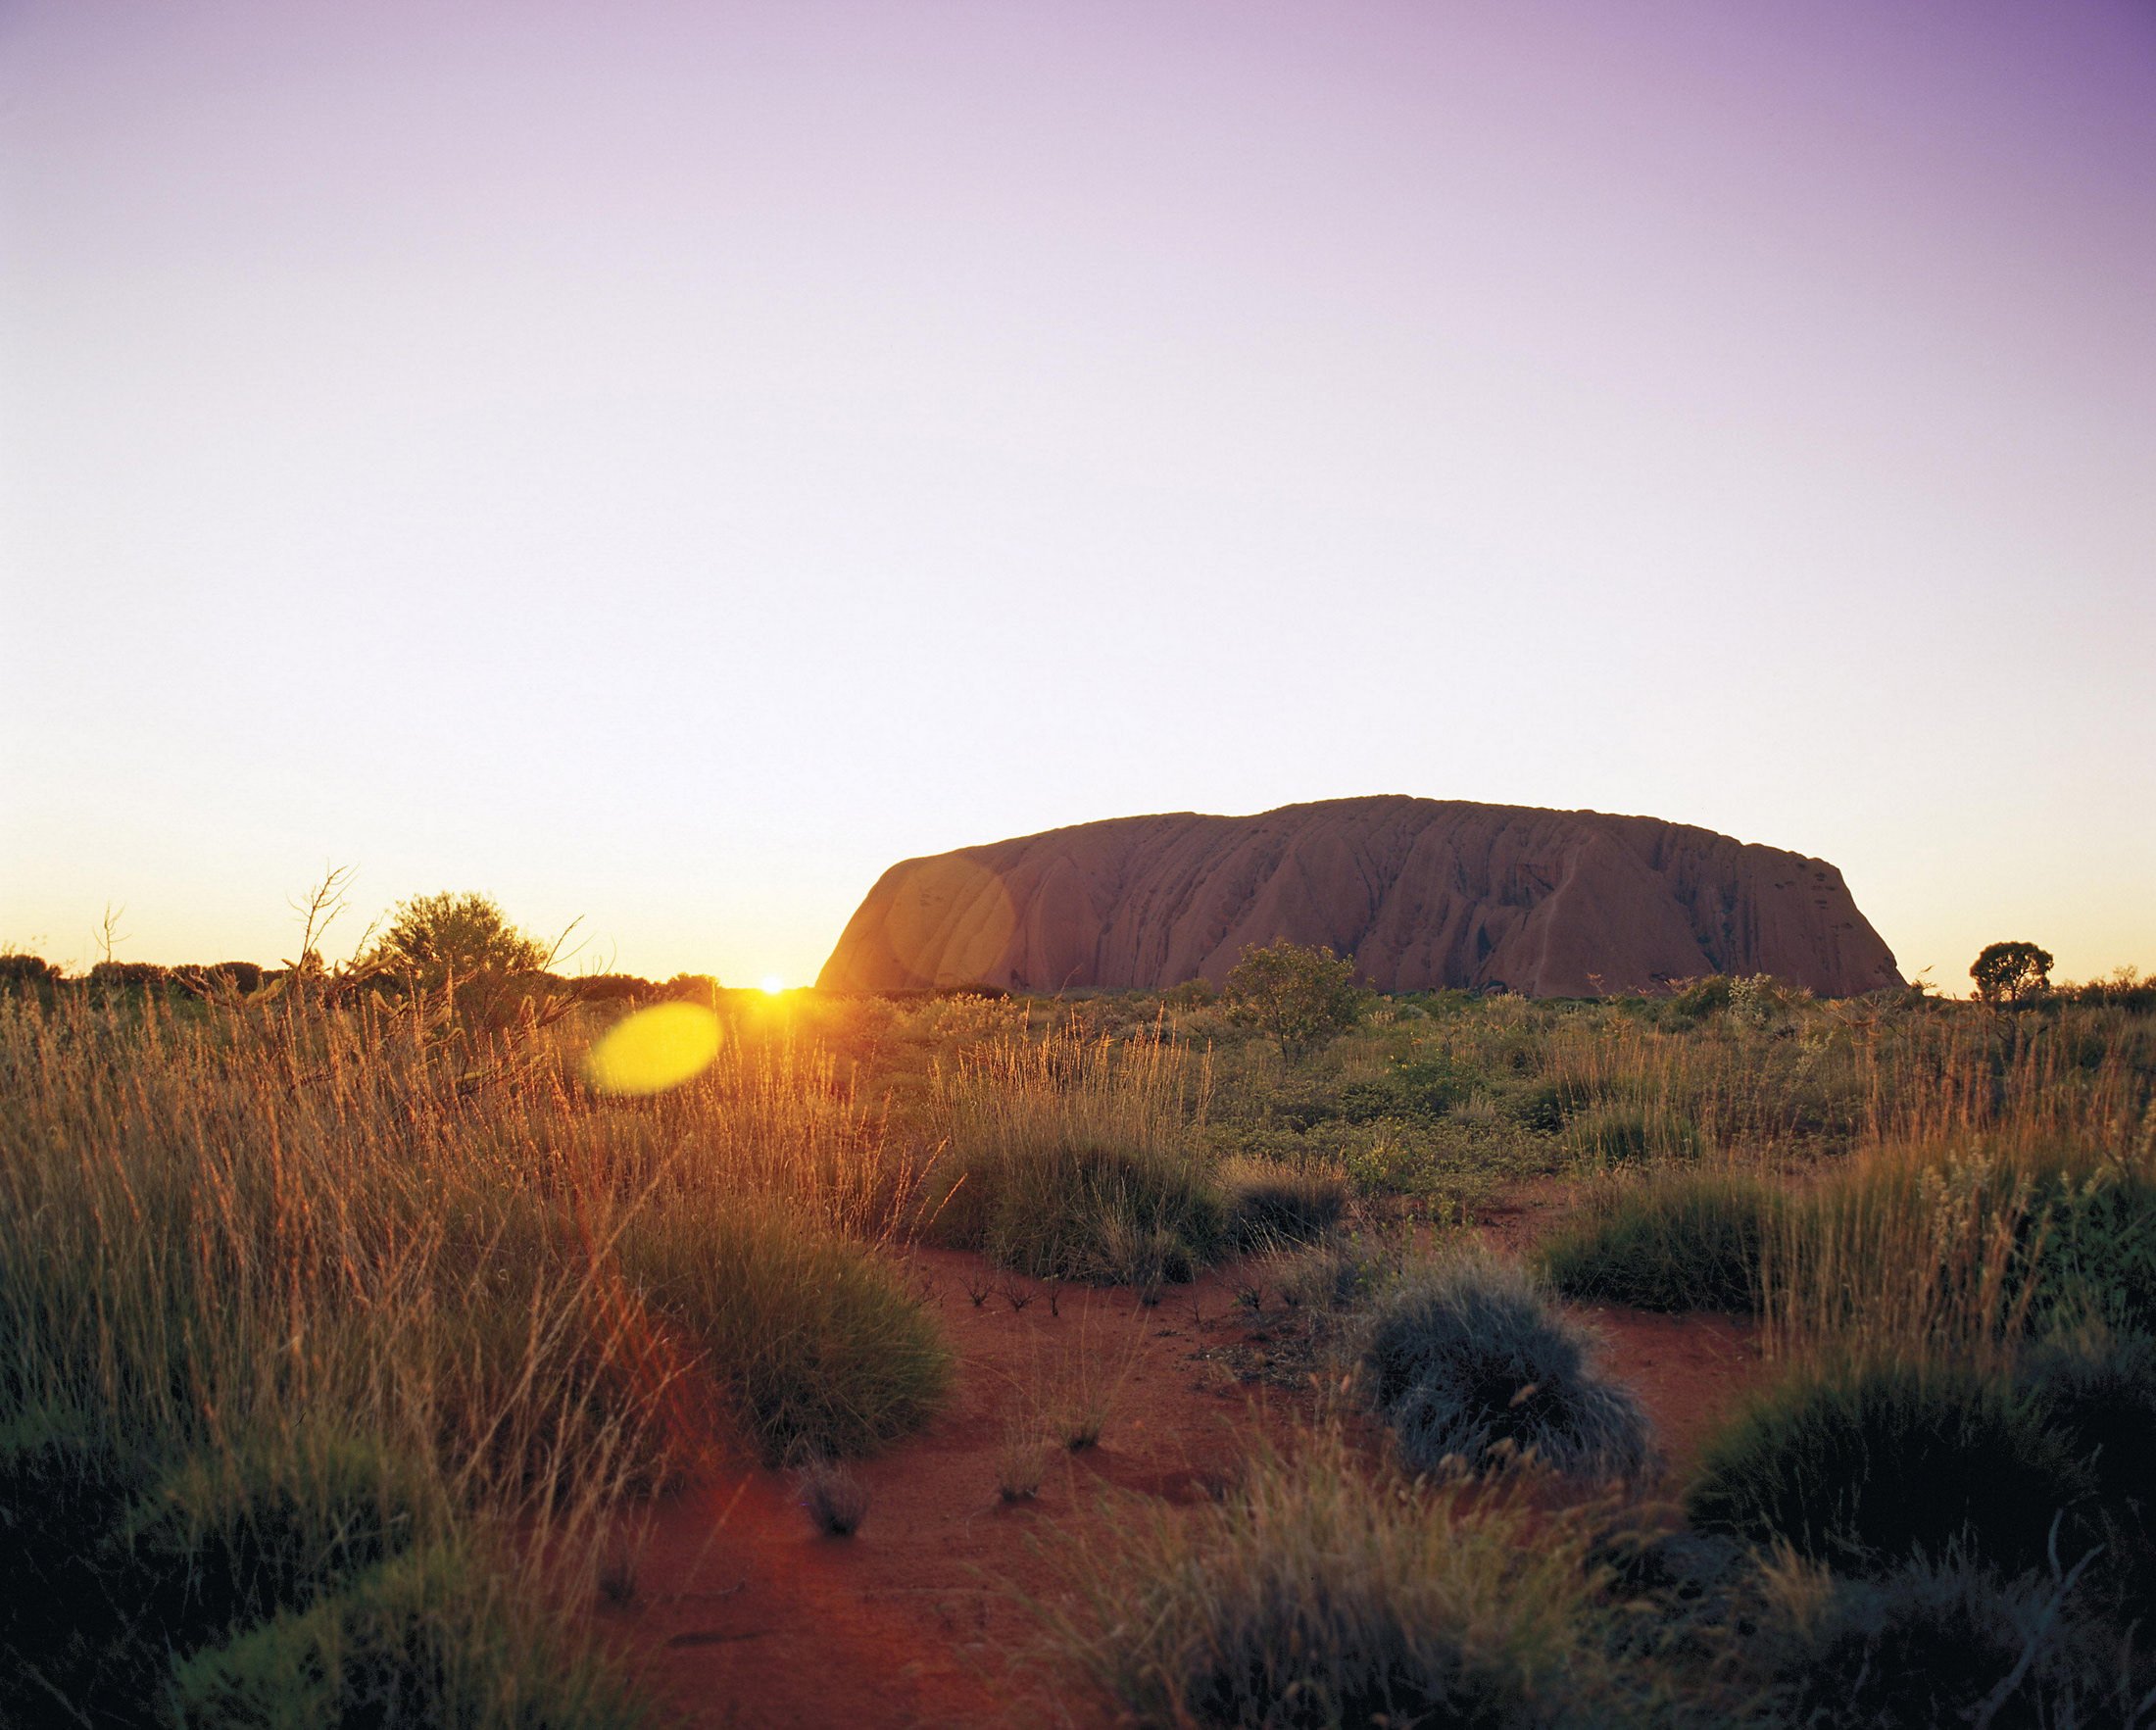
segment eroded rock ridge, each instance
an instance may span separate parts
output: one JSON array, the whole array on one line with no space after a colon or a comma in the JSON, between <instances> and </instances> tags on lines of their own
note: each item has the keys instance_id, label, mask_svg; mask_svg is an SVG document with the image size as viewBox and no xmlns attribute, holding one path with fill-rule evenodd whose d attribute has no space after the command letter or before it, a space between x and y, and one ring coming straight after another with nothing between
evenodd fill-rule
<instances>
[{"instance_id":1,"label":"eroded rock ridge","mask_svg":"<svg viewBox=\"0 0 2156 1730\"><path fill-rule=\"evenodd\" d=\"M900 863L884 872L850 921L818 979L824 987L878 990L978 984L1038 993L1079 988L1162 989L1200 976L1218 984L1247 945L1283 937L1353 958L1360 976L1383 991L1503 986L1537 996L1636 992L1713 973L1770 973L1828 997L1901 983L1891 953L1856 907L1837 867L1823 861L1655 818L1397 797L1367 797L1297 805L1246 817L1178 813L1097 821Z\"/></svg>"}]
</instances>

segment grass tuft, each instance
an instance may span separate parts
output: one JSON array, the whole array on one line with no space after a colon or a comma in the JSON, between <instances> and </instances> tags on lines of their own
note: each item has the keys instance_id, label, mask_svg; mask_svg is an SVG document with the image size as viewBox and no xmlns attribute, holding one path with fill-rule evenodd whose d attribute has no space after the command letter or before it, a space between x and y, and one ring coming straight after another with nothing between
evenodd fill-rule
<instances>
[{"instance_id":1,"label":"grass tuft","mask_svg":"<svg viewBox=\"0 0 2156 1730\"><path fill-rule=\"evenodd\" d=\"M1749 1312L1761 1303L1761 1247L1783 1203L1779 1193L1758 1177L1733 1171L1663 1168L1641 1181L1592 1193L1584 1209L1539 1247L1538 1263L1554 1288L1569 1297L1663 1311L1705 1310Z\"/></svg>"},{"instance_id":2,"label":"grass tuft","mask_svg":"<svg viewBox=\"0 0 2156 1730\"><path fill-rule=\"evenodd\" d=\"M767 1460L805 1456L843 1458L870 1453L919 1426L940 1408L949 1388L954 1359L941 1331L896 1266L842 1239L809 1232L772 1212L738 1209L725 1213L649 1218L618 1250L624 1273L654 1312L732 1397L740 1416Z\"/></svg>"},{"instance_id":3,"label":"grass tuft","mask_svg":"<svg viewBox=\"0 0 2156 1730\"><path fill-rule=\"evenodd\" d=\"M647 1716L613 1679L594 1664L531 1641L485 1570L461 1552L437 1547L409 1553L303 1611L291 1611L179 1663L171 1692L172 1715L179 1724L269 1730L312 1730L318 1726L497 1725L526 1730L630 1730Z\"/></svg>"},{"instance_id":4,"label":"grass tuft","mask_svg":"<svg viewBox=\"0 0 2156 1730\"><path fill-rule=\"evenodd\" d=\"M1379 1299L1362 1355L1365 1393L1391 1426L1405 1463L1419 1471L1456 1465L1472 1471L1529 1458L1559 1471L1611 1476L1638 1473L1651 1458L1646 1421L1636 1400L1594 1368L1590 1339L1562 1317L1519 1267L1469 1253L1410 1274Z\"/></svg>"},{"instance_id":5,"label":"grass tuft","mask_svg":"<svg viewBox=\"0 0 2156 1730\"><path fill-rule=\"evenodd\" d=\"M2032 1399L2006 1381L1965 1364L1936 1360L1886 1359L1806 1365L1748 1402L1705 1447L1685 1506L1695 1526L1764 1546L1786 1545L1799 1555L1854 1574L1885 1575L1916 1556L1937 1560L1964 1549L2010 1574L2047 1565L2057 1526L2074 1560L2081 1506L2094 1487L2091 1473Z\"/></svg>"},{"instance_id":6,"label":"grass tuft","mask_svg":"<svg viewBox=\"0 0 2156 1730\"><path fill-rule=\"evenodd\" d=\"M829 1537L851 1537L858 1530L868 1511L869 1500L867 1489L853 1472L834 1460L814 1460L800 1471L797 1478L801 1503L816 1530Z\"/></svg>"},{"instance_id":7,"label":"grass tuft","mask_svg":"<svg viewBox=\"0 0 2156 1730\"><path fill-rule=\"evenodd\" d=\"M2042 1573L2006 1579L1957 1554L1939 1560L1908 1560L1879 1579L1838 1580L1786 1561L1770 1568L1766 1604L1747 1655L1765 1682L1774 1723L1877 1726L1884 1730L1960 1730L1971 1724L2029 1727L2134 1723L2132 1651L2084 1614L2075 1583Z\"/></svg>"},{"instance_id":8,"label":"grass tuft","mask_svg":"<svg viewBox=\"0 0 2156 1730\"><path fill-rule=\"evenodd\" d=\"M1224 1198L1227 1233L1232 1242L1243 1248L1262 1248L1281 1243L1304 1243L1321 1237L1340 1220L1349 1199L1347 1176L1336 1169L1237 1157L1223 1162L1215 1177Z\"/></svg>"},{"instance_id":9,"label":"grass tuft","mask_svg":"<svg viewBox=\"0 0 2156 1730\"><path fill-rule=\"evenodd\" d=\"M1114 1539L1097 1548L1075 1539L1066 1559L1079 1606L1044 1606L1050 1661L1063 1678L1102 1696L1128 1723L1164 1726L1250 1726L1259 1730L1316 1730L1387 1724L1508 1725L1549 1722L1596 1685L1594 1580L1570 1522L1364 1470L1336 1437L1317 1440L1294 1460L1261 1451L1226 1499L1187 1512L1134 1506Z\"/></svg>"}]
</instances>

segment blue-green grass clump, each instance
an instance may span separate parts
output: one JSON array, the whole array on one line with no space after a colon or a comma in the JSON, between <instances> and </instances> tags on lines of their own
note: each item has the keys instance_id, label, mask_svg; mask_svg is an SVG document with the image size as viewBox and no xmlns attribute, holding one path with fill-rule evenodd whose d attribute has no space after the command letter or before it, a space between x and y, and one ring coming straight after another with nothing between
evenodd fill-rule
<instances>
[{"instance_id":1,"label":"blue-green grass clump","mask_svg":"<svg viewBox=\"0 0 2156 1730\"><path fill-rule=\"evenodd\" d=\"M1380 1300L1370 1327L1361 1361L1368 1396L1393 1430L1403 1461L1418 1471L1454 1465L1475 1471L1528 1458L1560 1471L1600 1476L1634 1475L1645 1466L1651 1455L1647 1422L1636 1399L1597 1370L1588 1335L1563 1317L1518 1266L1478 1256L1464 1256L1412 1273Z\"/></svg>"}]
</instances>

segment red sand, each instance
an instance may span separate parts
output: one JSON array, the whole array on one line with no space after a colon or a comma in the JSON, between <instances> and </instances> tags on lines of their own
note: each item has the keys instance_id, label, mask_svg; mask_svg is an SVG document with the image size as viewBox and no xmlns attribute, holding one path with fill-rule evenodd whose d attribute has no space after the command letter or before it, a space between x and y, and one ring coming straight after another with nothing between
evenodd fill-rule
<instances>
[{"instance_id":1,"label":"red sand","mask_svg":"<svg viewBox=\"0 0 2156 1730\"><path fill-rule=\"evenodd\" d=\"M1230 1475L1254 1427L1285 1433L1315 1409L1317 1391L1241 1379L1263 1359L1267 1321L1237 1309L1232 1272L1168 1291L1157 1309L1140 1309L1127 1290L1067 1290L1054 1316L1044 1294L1017 1312L996 1292L975 1307L966 1287L987 1277L975 1257L923 1251L916 1263L961 1359L951 1409L928 1432L854 1470L870 1494L866 1520L852 1539L816 1533L787 1474L751 1469L657 1505L631 1602L600 1612L609 1631L647 1663L660 1695L693 1725L748 1730L781 1726L966 1727L1048 1721L1095 1722L1080 1703L1054 1703L1009 1665L1037 1628L1017 1594L1057 1594L1056 1570L1036 1544L1054 1530L1103 1532L1111 1507L1104 1486L1185 1504L1201 1500ZM1611 1368L1641 1392L1673 1467L1690 1458L1707 1424L1761 1369L1752 1328L1727 1316L1658 1316L1598 1307L1578 1312L1605 1338ZM1054 1450L1037 1501L1004 1504L998 1491L1004 1428L1041 1405L1080 1357L1106 1366L1119 1391L1100 1445L1075 1454Z\"/></svg>"}]
</instances>

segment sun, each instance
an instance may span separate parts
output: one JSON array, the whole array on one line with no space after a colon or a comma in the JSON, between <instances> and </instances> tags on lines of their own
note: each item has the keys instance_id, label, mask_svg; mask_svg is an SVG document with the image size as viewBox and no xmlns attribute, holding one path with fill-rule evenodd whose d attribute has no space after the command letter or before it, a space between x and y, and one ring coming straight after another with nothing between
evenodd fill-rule
<instances>
[{"instance_id":1,"label":"sun","mask_svg":"<svg viewBox=\"0 0 2156 1730\"><path fill-rule=\"evenodd\" d=\"M783 979L778 974L766 974L760 982L760 988L766 995L777 996L783 994L786 989Z\"/></svg>"}]
</instances>

